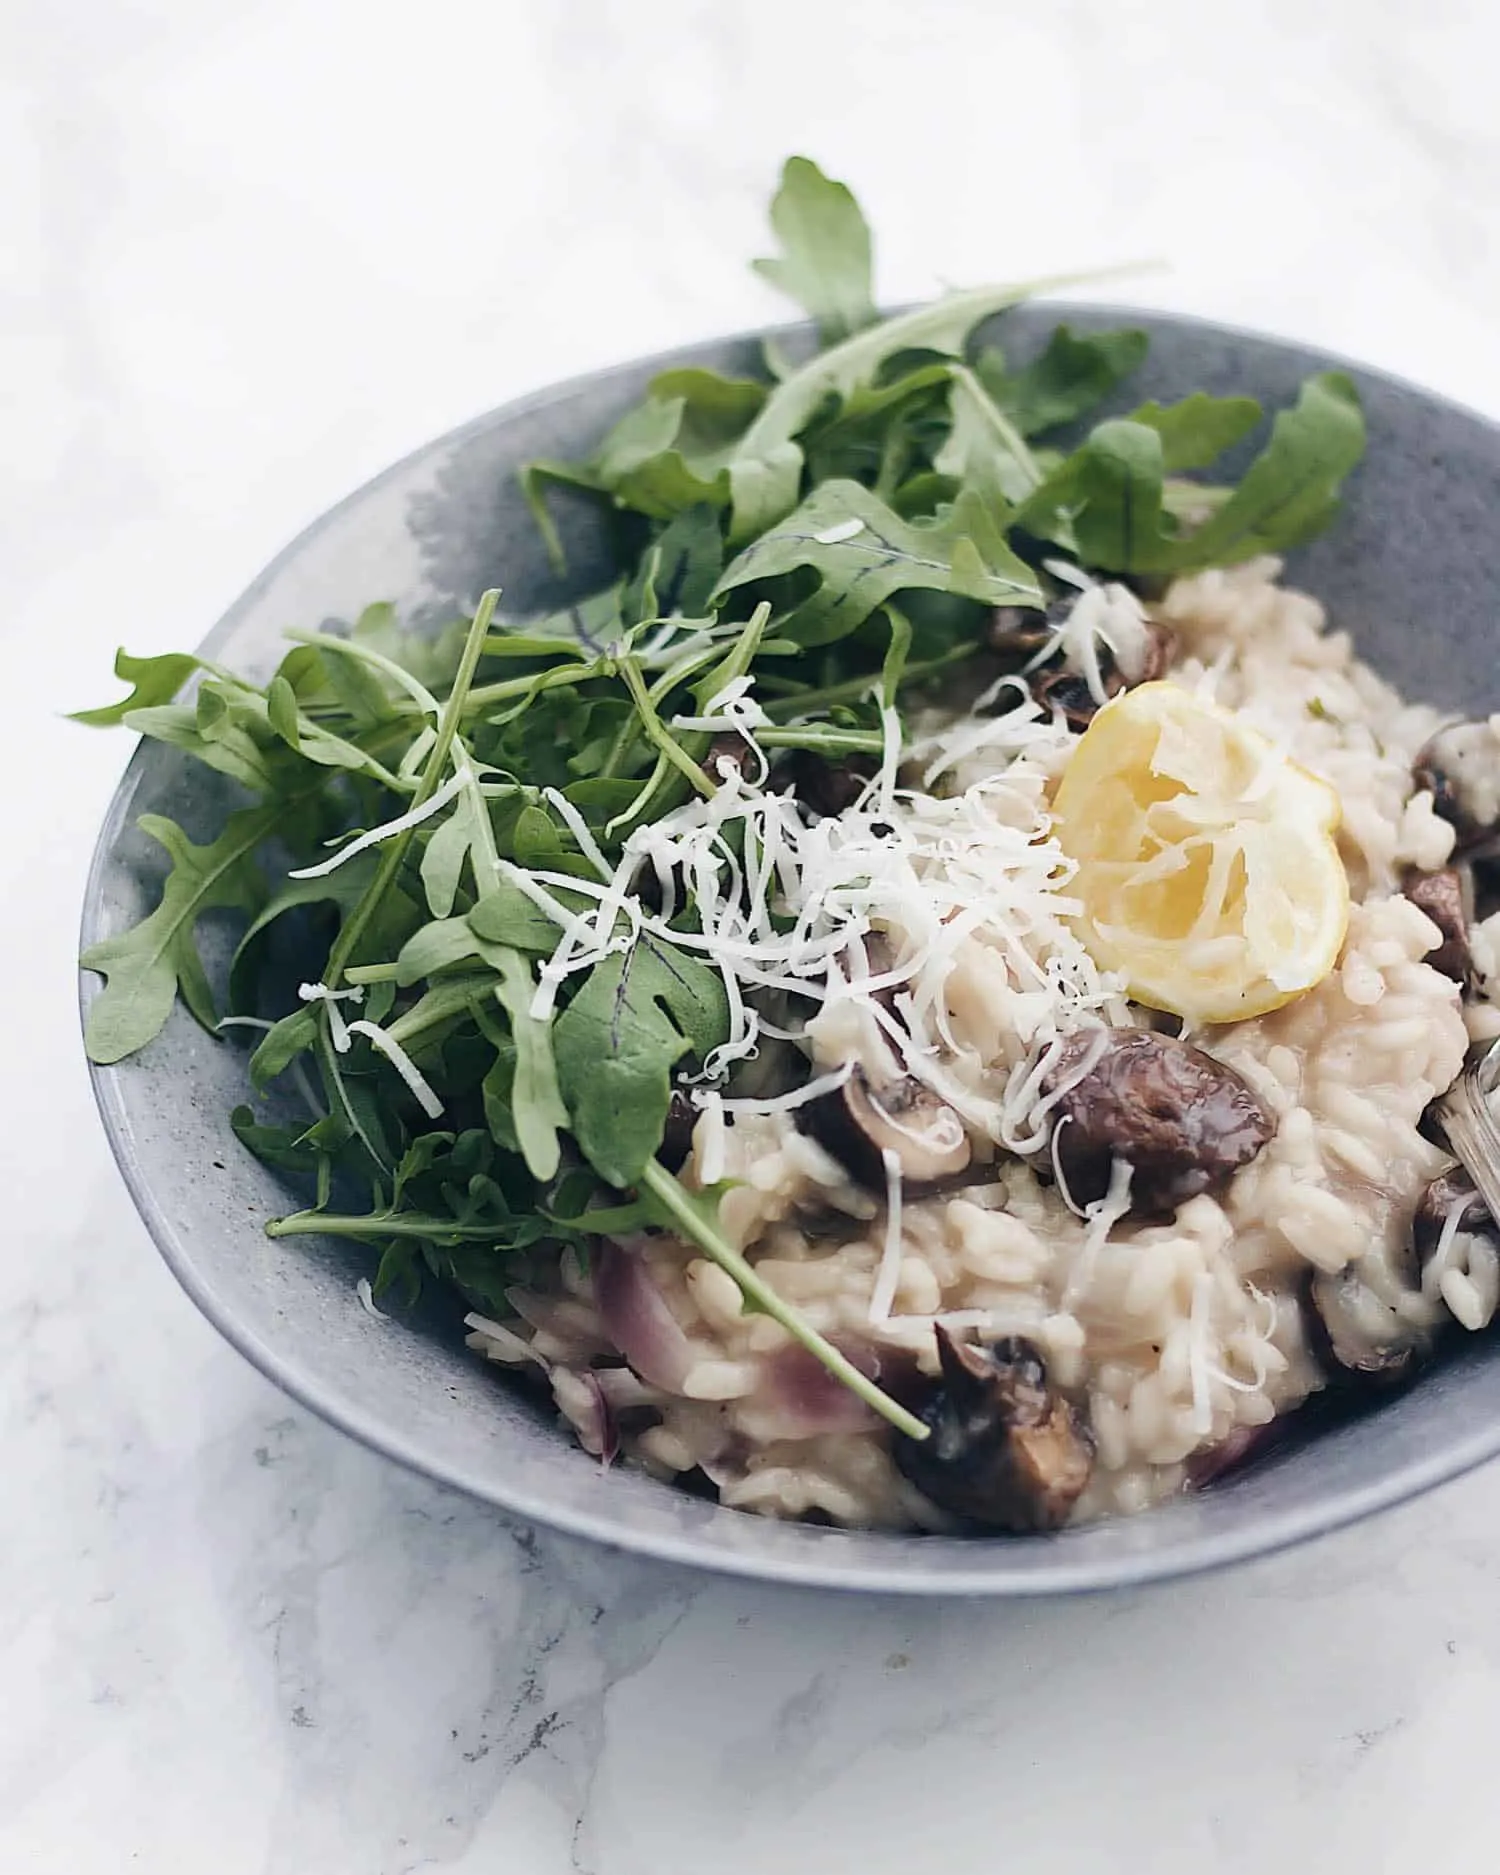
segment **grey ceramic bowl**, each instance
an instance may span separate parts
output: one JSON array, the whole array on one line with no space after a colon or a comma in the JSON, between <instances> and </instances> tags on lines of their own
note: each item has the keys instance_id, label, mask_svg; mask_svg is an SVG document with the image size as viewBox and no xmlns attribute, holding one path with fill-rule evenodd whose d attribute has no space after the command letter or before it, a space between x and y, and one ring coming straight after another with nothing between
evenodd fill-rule
<instances>
[{"instance_id":1,"label":"grey ceramic bowl","mask_svg":"<svg viewBox=\"0 0 1500 1875\"><path fill-rule=\"evenodd\" d=\"M358 1304L354 1283L370 1267L366 1251L327 1240L270 1241L261 1221L288 1208L288 1193L236 1144L227 1114L246 1094L245 1053L208 1038L181 1009L141 1056L93 1074L105 1129L135 1201L170 1267L201 1310L252 1363L303 1404L387 1456L514 1514L640 1553L781 1582L927 1594L1049 1594L1137 1583L1247 1558L1340 1526L1463 1472L1500 1451L1500 1358L1479 1342L1367 1416L1296 1436L1256 1470L1145 1515L1043 1537L1004 1540L917 1538L777 1524L698 1500L621 1467L606 1474L463 1345L459 1304L432 1294L414 1321L380 1323ZM497 583L514 609L557 597L513 475L526 458L583 453L667 360L654 358L570 382L483 417L411 455L314 524L263 574L207 637L205 651L263 677L277 660L282 629L350 618L371 598L394 599L407 619L449 619ZM1500 429L1408 385L1355 369L1369 419L1370 449L1337 528L1295 560L1293 571L1354 634L1363 653L1410 695L1472 710L1500 704L1491 632L1500 612ZM215 776L155 744L137 751L110 807L89 881L83 937L89 943L141 917L158 892L158 850L133 827L143 810L170 812L201 838L225 799ZM1288 401L1305 374L1337 360L1265 338L1181 319L1130 314L1151 330L1151 356L1131 395L1176 398L1196 388ZM1031 306L1003 316L998 333L1018 355L1034 349L1062 309ZM672 360L754 372L758 342L749 337L707 343ZM1085 328L1122 322L1122 310L1067 307L1066 317ZM583 553L574 565L577 591L598 572Z\"/></svg>"}]
</instances>

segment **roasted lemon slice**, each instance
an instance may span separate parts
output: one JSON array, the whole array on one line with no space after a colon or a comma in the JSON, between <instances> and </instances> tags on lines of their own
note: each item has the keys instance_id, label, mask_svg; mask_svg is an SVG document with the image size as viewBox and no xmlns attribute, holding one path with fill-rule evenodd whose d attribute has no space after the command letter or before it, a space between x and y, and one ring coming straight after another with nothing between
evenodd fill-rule
<instances>
[{"instance_id":1,"label":"roasted lemon slice","mask_svg":"<svg viewBox=\"0 0 1500 1875\"><path fill-rule=\"evenodd\" d=\"M1349 898L1346 872L1334 840L1341 811L1336 793L1234 715L1168 682L1155 682L1124 693L1100 710L1081 738L1057 789L1053 809L1056 837L1078 868L1072 889L1083 905L1082 934L1097 963L1122 975L1132 998L1201 1025L1264 1015L1313 987L1334 967L1346 933Z\"/></svg>"}]
</instances>

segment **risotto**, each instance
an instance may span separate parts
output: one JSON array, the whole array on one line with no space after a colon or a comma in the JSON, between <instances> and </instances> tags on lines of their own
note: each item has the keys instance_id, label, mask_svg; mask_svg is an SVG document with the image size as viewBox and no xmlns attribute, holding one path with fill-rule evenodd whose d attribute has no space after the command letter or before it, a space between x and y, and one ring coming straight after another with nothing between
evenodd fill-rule
<instances>
[{"instance_id":1,"label":"risotto","mask_svg":"<svg viewBox=\"0 0 1500 1875\"><path fill-rule=\"evenodd\" d=\"M1173 404L1130 398L1148 330L1011 320L1027 288L997 283L882 317L867 226L848 188L794 156L771 205L780 256L757 267L810 315L802 334L766 340L761 374L734 378L696 362L658 372L582 461L534 460L519 479L552 566L563 572L579 514L602 585L534 616L504 617L496 588L450 629L425 637L377 602L350 624L300 631L266 683L184 653L116 660L131 693L82 719L127 726L214 770L241 791L206 845L161 814L139 822L169 860L158 905L89 948L88 1053L109 1064L150 1046L179 999L205 1028L254 1037L236 1136L301 1194L270 1236L335 1235L372 1246L371 1309L439 1280L465 1297L471 1348L543 1388L584 1449L755 1513L866 1528L1030 1532L1143 1509L1254 1457L1279 1419L1322 1389L1354 1397L1406 1382L1454 1336L1488 1326L1500 1295L1500 1132L1467 1052L1500 1033L1500 720L1445 723L1367 670L1312 598L1281 586L1277 559L1332 523L1366 444L1357 383L1343 370L1315 371L1283 408L1190 388ZM423 526L464 532L464 566L490 564L478 512L452 517L440 475ZM227 910L246 923L225 982L205 967L197 930Z\"/></svg>"},{"instance_id":2,"label":"risotto","mask_svg":"<svg viewBox=\"0 0 1500 1875\"><path fill-rule=\"evenodd\" d=\"M1021 1521L1042 1523L1134 1512L1196 1484L1249 1449L1263 1428L1330 1381L1405 1373L1455 1321L1477 1331L1495 1314L1500 1274L1491 1240L1450 1200L1420 1269L1412 1249L1420 1205L1453 1164L1421 1127L1425 1109L1458 1075L1470 1041L1500 1032L1500 1016L1483 991L1496 937L1481 923L1471 937L1480 991L1465 1004L1453 975L1433 966L1446 935L1412 881L1443 875L1456 830L1413 776L1440 723L1433 709L1406 702L1360 661L1314 599L1280 585L1274 560L1179 579L1148 609L1158 661L1172 683L1232 710L1337 792L1351 908L1337 963L1316 985L1262 1016L1179 1034L1248 1089L1266 1121L1248 1160L1153 1218L1106 1195L1081 1204L1042 1145L1048 1116L1005 1099L1035 1068L1049 1000L1119 1029L1172 1030L1079 958L1043 892L1031 895L1028 942L1042 968L1026 979L985 911L987 887L1015 894L1018 850L1048 865L1049 803L1080 741L1064 709L1017 694L919 722L902 757L900 787L866 806L903 830L929 828L927 886L937 920L957 928L924 1029L939 1041L925 1078L963 1129L962 1170L926 1183L875 1178L762 1069L739 1099L701 1095L682 1176L690 1186L724 1185L720 1223L758 1272L863 1369L916 1400L941 1380L938 1325L960 1344L1019 1346L1081 1459L1059 1505ZM744 1311L734 1282L669 1236L647 1236L547 1265L511 1290L509 1320L471 1316L471 1345L500 1362L541 1366L560 1410L590 1451L624 1455L660 1478L706 1478L725 1504L773 1516L888 1528L949 1529L960 1512L893 1451L901 1437L809 1363L776 1320ZM802 1031L814 1076L891 1074L889 1006L919 931L891 916Z\"/></svg>"}]
</instances>

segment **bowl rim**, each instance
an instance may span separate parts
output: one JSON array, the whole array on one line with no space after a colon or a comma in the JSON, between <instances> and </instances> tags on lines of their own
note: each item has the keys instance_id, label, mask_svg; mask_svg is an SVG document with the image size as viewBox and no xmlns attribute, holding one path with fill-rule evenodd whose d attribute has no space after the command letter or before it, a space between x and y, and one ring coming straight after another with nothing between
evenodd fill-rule
<instances>
[{"instance_id":1,"label":"bowl rim","mask_svg":"<svg viewBox=\"0 0 1500 1875\"><path fill-rule=\"evenodd\" d=\"M911 1536L876 1532L839 1532L872 1545L858 1565L845 1556L819 1559L819 1539L832 1533L793 1523L809 1540L800 1555L773 1555L704 1545L693 1531L641 1530L621 1523L602 1500L599 1512L562 1505L421 1449L398 1428L323 1387L317 1375L288 1360L221 1302L199 1273L190 1245L158 1197L154 1183L135 1149L121 1078L114 1066L87 1061L89 1079L106 1138L129 1195L159 1253L184 1292L218 1333L267 1380L315 1416L401 1467L515 1518L613 1549L726 1576L780 1585L929 1597L1050 1597L1166 1583L1273 1554L1405 1502L1500 1456L1500 1417L1408 1461L1360 1487L1207 1535L1188 1535L1172 1547L1073 1561L1064 1543L1043 1572L953 1567L936 1574L912 1567ZM382 487L403 477L425 456L631 373L666 369L730 347L811 337L812 324L794 321L695 340L558 380L497 405L414 447L313 518L262 568L200 641L198 654L212 658L233 635L267 589L327 528ZM1120 302L1041 298L1018 303L1058 314L1175 327L1295 351L1322 369L1346 370L1500 436L1500 422L1412 379L1285 335L1196 315ZM136 744L113 791L91 857L80 910L80 950L101 937L104 879L131 807L144 744ZM78 969L81 1018L101 987L93 973ZM884 1565L876 1545L903 1545ZM995 1554L987 1540L976 1538L976 1553Z\"/></svg>"}]
</instances>

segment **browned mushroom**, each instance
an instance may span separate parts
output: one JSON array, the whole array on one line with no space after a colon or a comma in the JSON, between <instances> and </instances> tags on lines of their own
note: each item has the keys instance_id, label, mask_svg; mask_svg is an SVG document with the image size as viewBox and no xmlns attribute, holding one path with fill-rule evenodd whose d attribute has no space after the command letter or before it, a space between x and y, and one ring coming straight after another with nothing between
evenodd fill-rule
<instances>
[{"instance_id":1,"label":"browned mushroom","mask_svg":"<svg viewBox=\"0 0 1500 1875\"><path fill-rule=\"evenodd\" d=\"M723 780L730 769L742 774L750 754L750 746L745 737L737 732L731 731L715 735L710 742L702 764L704 770L712 779Z\"/></svg>"},{"instance_id":2,"label":"browned mushroom","mask_svg":"<svg viewBox=\"0 0 1500 1875\"><path fill-rule=\"evenodd\" d=\"M876 1086L858 1066L841 1086L808 1102L797 1111L801 1125L857 1179L880 1190L886 1186L885 1152L894 1153L903 1183L921 1185L952 1177L967 1169L972 1145L957 1113L913 1077L904 1076Z\"/></svg>"},{"instance_id":3,"label":"browned mushroom","mask_svg":"<svg viewBox=\"0 0 1500 1875\"><path fill-rule=\"evenodd\" d=\"M935 1329L943 1383L920 1415L930 1431L924 1442L897 1435L893 1452L902 1471L933 1503L975 1523L1016 1533L1053 1530L1062 1525L1090 1478L1094 1460L1094 1440L1078 1411L1049 1385L1044 1360L1033 1343L1013 1336L985 1346L959 1344L939 1323Z\"/></svg>"},{"instance_id":4,"label":"browned mushroom","mask_svg":"<svg viewBox=\"0 0 1500 1875\"><path fill-rule=\"evenodd\" d=\"M1162 676L1169 665L1175 638L1168 628L1153 621L1144 621L1139 641L1112 653L1107 645L1099 646L1099 663L1106 699ZM1085 675L1064 661L1035 672L1029 679L1033 696L1046 707L1057 709L1071 727L1082 730L1101 707ZM1036 624L1039 614L1016 607L1001 607L991 615L990 645L1003 652L1014 651L1018 660L1028 661L1045 646L1049 632ZM1054 602L1046 614L1049 622L1065 617L1073 598Z\"/></svg>"},{"instance_id":5,"label":"browned mushroom","mask_svg":"<svg viewBox=\"0 0 1500 1875\"><path fill-rule=\"evenodd\" d=\"M1463 721L1439 729L1420 750L1412 768L1416 785L1432 792L1436 812L1456 828L1460 849L1491 841L1500 829L1500 740L1487 721Z\"/></svg>"},{"instance_id":6,"label":"browned mushroom","mask_svg":"<svg viewBox=\"0 0 1500 1875\"><path fill-rule=\"evenodd\" d=\"M1330 1381L1383 1388L1399 1385L1412 1375L1428 1340L1406 1320L1397 1307L1402 1285L1376 1260L1363 1257L1337 1273L1315 1272L1306 1279L1302 1296L1309 1343Z\"/></svg>"},{"instance_id":7,"label":"browned mushroom","mask_svg":"<svg viewBox=\"0 0 1500 1875\"><path fill-rule=\"evenodd\" d=\"M782 770L790 781L795 798L815 818L835 818L853 806L878 771L879 764L873 756L852 754L833 761L808 750L798 750L790 755Z\"/></svg>"},{"instance_id":8,"label":"browned mushroom","mask_svg":"<svg viewBox=\"0 0 1500 1875\"><path fill-rule=\"evenodd\" d=\"M1101 1046L1097 1032L1083 1031L1071 1038L1045 1082L1046 1089L1067 1088L1056 1103L1053 1150L1070 1195L1081 1205L1105 1194L1115 1159L1131 1165L1130 1208L1137 1216L1169 1216L1190 1198L1222 1189L1234 1172L1254 1158L1275 1132L1272 1115L1248 1083L1228 1067L1183 1041L1147 1030L1109 1030L1092 1065L1068 1086L1087 1054Z\"/></svg>"},{"instance_id":9,"label":"browned mushroom","mask_svg":"<svg viewBox=\"0 0 1500 1875\"><path fill-rule=\"evenodd\" d=\"M1442 943L1426 955L1426 963L1464 987L1472 978L1473 966L1468 933L1473 916L1472 883L1465 868L1447 867L1433 871L1409 875L1404 886L1404 895L1436 925L1442 936Z\"/></svg>"},{"instance_id":10,"label":"browned mushroom","mask_svg":"<svg viewBox=\"0 0 1500 1875\"><path fill-rule=\"evenodd\" d=\"M1066 613L1068 602L1054 602L1044 612L1032 607L1012 606L996 606L991 612L987 632L988 644L1016 668L1041 651L1052 635L1052 627Z\"/></svg>"},{"instance_id":11,"label":"browned mushroom","mask_svg":"<svg viewBox=\"0 0 1500 1875\"><path fill-rule=\"evenodd\" d=\"M1462 1167L1456 1166L1432 1180L1423 1191L1413 1216L1412 1241L1417 1268L1424 1271L1435 1253L1444 1229L1456 1205L1462 1205L1456 1233L1460 1239L1497 1235L1494 1219L1467 1172Z\"/></svg>"},{"instance_id":12,"label":"browned mushroom","mask_svg":"<svg viewBox=\"0 0 1500 1875\"><path fill-rule=\"evenodd\" d=\"M685 1162L692 1148L693 1133L699 1116L698 1110L685 1090L676 1087L670 1096L662 1140L656 1155L666 1169L675 1173Z\"/></svg>"}]
</instances>

